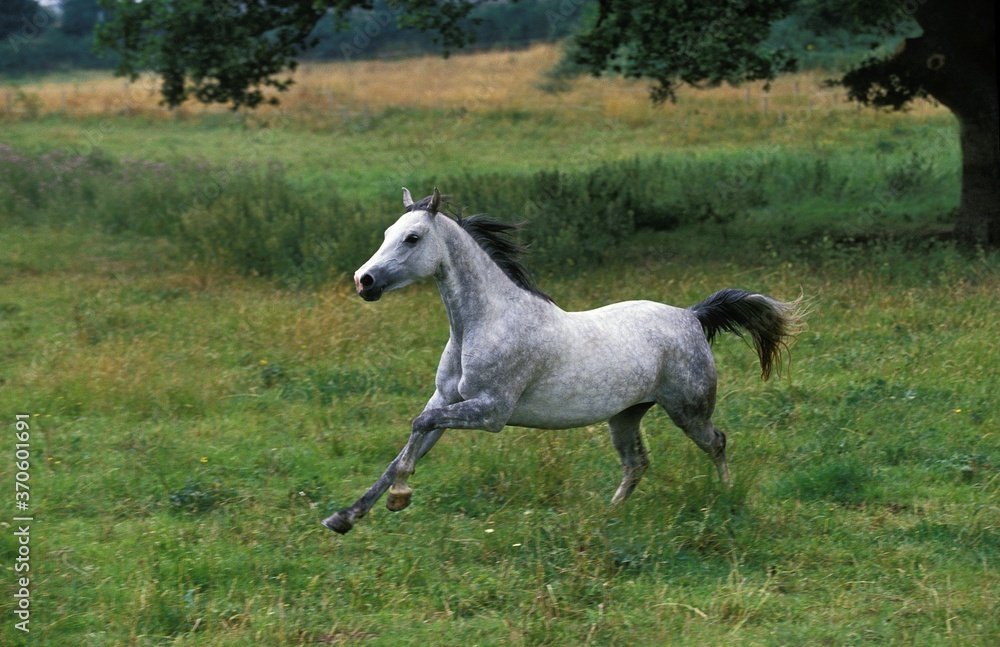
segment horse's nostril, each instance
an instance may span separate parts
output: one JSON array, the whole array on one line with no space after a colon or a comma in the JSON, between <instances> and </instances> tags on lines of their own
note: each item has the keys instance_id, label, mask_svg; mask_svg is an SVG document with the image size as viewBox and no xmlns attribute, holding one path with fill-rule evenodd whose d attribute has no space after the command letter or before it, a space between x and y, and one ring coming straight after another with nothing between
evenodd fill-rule
<instances>
[{"instance_id":1,"label":"horse's nostril","mask_svg":"<svg viewBox=\"0 0 1000 647\"><path fill-rule=\"evenodd\" d=\"M363 288L367 288L371 287L374 283L373 277L369 274L364 274L360 279L360 284Z\"/></svg>"}]
</instances>

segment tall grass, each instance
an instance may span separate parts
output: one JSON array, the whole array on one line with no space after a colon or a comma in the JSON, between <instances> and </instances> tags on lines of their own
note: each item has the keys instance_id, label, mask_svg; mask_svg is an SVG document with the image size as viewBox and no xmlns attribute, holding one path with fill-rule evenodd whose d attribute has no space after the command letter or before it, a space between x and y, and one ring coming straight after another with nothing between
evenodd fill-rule
<instances>
[{"instance_id":1,"label":"tall grass","mask_svg":"<svg viewBox=\"0 0 1000 647\"><path fill-rule=\"evenodd\" d=\"M934 222L935 209L943 212L954 177L939 173L923 154L900 152L880 188L848 156L776 150L707 155L674 155L604 163L580 171L540 171L512 174L474 173L417 180L420 186L440 185L470 211L531 223L525 233L538 267L552 273L603 262L638 231L670 231L681 227L714 226L724 239L740 231L741 242L753 250L772 243L774 222L780 221L784 239L876 237L890 230L899 232L915 221L919 231L942 226ZM186 160L171 164L112 159L99 152L81 156L59 151L31 156L0 147L0 219L13 224L96 227L108 232L130 232L175 240L183 254L206 265L227 268L247 274L313 284L354 270L375 246L381 231L400 211L395 194L365 206L342 199L334 187L313 184L307 189L277 164L232 164L226 167ZM848 219L832 222L824 213L840 213Z\"/></svg>"},{"instance_id":2,"label":"tall grass","mask_svg":"<svg viewBox=\"0 0 1000 647\"><path fill-rule=\"evenodd\" d=\"M295 84L290 92L278 94L281 108L264 107L257 113L266 120L285 113L307 121L342 109L379 111L391 107L424 108L456 108L477 113L501 110L543 111L578 107L630 123L669 118L675 110L650 107L647 84L638 81L581 77L557 92L546 90L543 74L554 67L562 55L557 45L536 45L522 50L456 54L447 59L431 55L401 60L305 63L294 74ZM158 78L144 75L133 84L104 72L81 72L75 78L43 77L0 90L0 116L33 118L53 114L77 118L107 115L141 115L158 119L226 112L223 106L202 107L191 103L171 112L159 104ZM784 111L821 114L856 109L843 95L830 90L824 82L830 75L818 70L780 78L765 91L761 82L737 88L726 86L702 91L682 90L682 103L692 102L704 108L725 106L728 112L755 114ZM943 109L925 101L914 105L919 115L936 114Z\"/></svg>"},{"instance_id":3,"label":"tall grass","mask_svg":"<svg viewBox=\"0 0 1000 647\"><path fill-rule=\"evenodd\" d=\"M256 166L237 163L224 168L193 160L172 165L132 160L114 160L99 152L82 155L59 151L36 156L22 155L0 144L0 222L27 226L97 228L108 233L129 233L171 239L179 245L179 252L194 261L250 275L288 277L308 272L308 280L327 276L337 260L344 257L341 247L353 247L361 228L356 220L359 208L343 204L335 194L325 196L321 204L309 200L288 181L279 165ZM365 230L367 243L373 231Z\"/></svg>"}]
</instances>

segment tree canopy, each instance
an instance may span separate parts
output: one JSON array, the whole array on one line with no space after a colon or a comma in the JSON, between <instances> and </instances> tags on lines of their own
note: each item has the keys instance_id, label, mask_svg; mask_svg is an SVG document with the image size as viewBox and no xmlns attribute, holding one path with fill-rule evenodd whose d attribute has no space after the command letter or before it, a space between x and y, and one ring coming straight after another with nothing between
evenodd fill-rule
<instances>
[{"instance_id":1,"label":"tree canopy","mask_svg":"<svg viewBox=\"0 0 1000 647\"><path fill-rule=\"evenodd\" d=\"M238 0L163 0L155 2L134 2L130 0L100 0L111 19L98 27L98 45L121 55L118 73L134 77L143 70L152 70L163 78L162 92L167 105L178 105L192 96L202 102L229 103L235 107L254 107L265 101L263 89L269 87L286 90L292 82L284 73L295 70L299 58L319 41L312 30L329 13L337 26L346 26L352 9L372 10L375 0L263 0L257 3ZM429 32L445 45L445 53L468 44L468 34L461 22L476 4L470 0L392 0L387 10L400 27Z\"/></svg>"},{"instance_id":2,"label":"tree canopy","mask_svg":"<svg viewBox=\"0 0 1000 647\"><path fill-rule=\"evenodd\" d=\"M98 0L62 0L62 18L61 31L70 36L87 36L92 32L100 20L101 12Z\"/></svg>"},{"instance_id":3,"label":"tree canopy","mask_svg":"<svg viewBox=\"0 0 1000 647\"><path fill-rule=\"evenodd\" d=\"M602 0L596 26L577 37L577 62L596 73L610 71L627 77L651 79L654 83L652 94L655 100L673 99L679 83L692 85L730 83L774 78L776 74L793 69L794 59L785 49L766 50L762 46L773 22L786 16L794 3L787 0L723 0L718 2L672 1L663 2Z\"/></svg>"}]
</instances>

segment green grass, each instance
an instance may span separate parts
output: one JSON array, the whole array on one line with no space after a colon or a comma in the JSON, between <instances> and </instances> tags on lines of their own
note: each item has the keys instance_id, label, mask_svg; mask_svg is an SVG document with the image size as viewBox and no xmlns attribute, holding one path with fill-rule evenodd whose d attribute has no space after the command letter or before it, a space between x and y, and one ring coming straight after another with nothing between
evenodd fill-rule
<instances>
[{"instance_id":1,"label":"green grass","mask_svg":"<svg viewBox=\"0 0 1000 647\"><path fill-rule=\"evenodd\" d=\"M572 120L572 115L484 113L461 116L445 111L388 109L359 134L337 121L333 132L315 133L294 124L262 129L238 124L233 116L208 115L196 122L110 119L92 123L53 118L12 124L10 143L0 148L0 222L27 225L73 226L168 237L178 243L179 254L211 267L223 267L254 276L278 276L293 285L321 283L358 267L399 211L399 186L410 186L416 194L438 185L471 211L532 223L526 234L536 251L536 267L558 273L603 261L637 230L709 226L711 234L695 236L693 242L738 239L743 252L772 253L783 244L830 239L832 243L947 234L958 199L958 154L953 126L934 116L906 122L898 117L853 115L853 126L868 136L862 143L840 112L791 124L759 123L759 116L734 113L727 129L709 130L711 142L668 146L650 136L649 127ZM65 127L85 131L92 127L100 132L93 146L60 148ZM738 148L749 119L757 140ZM432 141L409 143L413 131L436 133ZM44 145L37 141L39 123L51 125ZM162 145L163 137L185 139L183 148ZM802 136L785 140L785 127ZM689 140L701 129L687 124ZM696 111L705 123L718 120ZM544 156L565 156L556 164ZM191 155L204 150L210 159Z\"/></svg>"},{"instance_id":2,"label":"green grass","mask_svg":"<svg viewBox=\"0 0 1000 647\"><path fill-rule=\"evenodd\" d=\"M209 114L168 119L48 116L32 121L5 122L3 141L22 152L64 149L86 154L97 149L116 157L171 162L193 158L224 166L280 160L298 182L315 191L334 189L364 202L377 201L408 183L456 175L456 169L503 173L540 169L581 170L607 161L656 155L725 157L746 148L749 155L775 150L810 151L821 157L844 155L882 168L898 152L908 157L915 143L936 162L938 173L958 173L957 125L950 116L935 114L908 119L892 113L860 112L790 113L788 117L735 111L726 101L715 106L681 103L674 118L635 122L597 116L583 109L535 113L513 110L478 113L447 109L400 108L326 115L317 126L308 127L291 116L262 121L238 114Z\"/></svg>"},{"instance_id":3,"label":"green grass","mask_svg":"<svg viewBox=\"0 0 1000 647\"><path fill-rule=\"evenodd\" d=\"M569 310L640 297L686 306L722 287L738 285L788 299L805 293L815 308L794 350L790 377L762 384L750 349L732 337L715 344L721 383L717 422L728 434L735 489L719 489L710 462L658 411L643 426L654 464L626 506L608 506L621 472L605 426L561 432L449 432L413 475L414 504L396 515L379 506L343 538L317 522L362 493L393 458L429 393L448 327L433 285L414 286L371 305L356 298L336 262L319 281L292 289L286 280L244 276L237 262L194 256L172 223L197 213L184 196L156 196L157 182L116 183L120 156L162 161L180 178L201 154L217 167L231 167L245 130L217 121L149 123L114 118L93 162L111 164L57 194L38 194L35 211L16 201L6 208L0 275L0 412L32 415L32 645L522 644L996 644L1000 523L997 483L1000 374L996 360L1000 282L995 253L965 253L924 234L941 232L957 195L956 148L950 123L902 123L894 133L858 120L831 128L816 123L794 143L739 123L683 147L663 146L641 126L623 126L593 154L586 152L596 133L555 115L470 116L460 129L446 112L389 112L363 131L319 134L290 125L277 129L261 160L278 159L289 169L268 194L312 210L324 194L368 207L350 227L360 238L337 254L369 255L381 223L397 215L400 185L452 180L492 210L531 199L526 189L506 201L486 191L492 180L513 192L539 172L556 168L582 183L607 157L668 170L662 196L686 217L671 230L629 235L599 262L586 258L568 271L540 259L542 287ZM89 124L49 119L11 124L3 139L32 160L79 137ZM399 170L393 160L429 132L438 134L416 166ZM24 642L13 626L13 593L0 598L3 644ZM0 482L13 491L13 441L9 433ZM9 565L18 550L11 528L3 528L0 551ZM494 137L505 146L471 143L467 131Z\"/></svg>"}]
</instances>

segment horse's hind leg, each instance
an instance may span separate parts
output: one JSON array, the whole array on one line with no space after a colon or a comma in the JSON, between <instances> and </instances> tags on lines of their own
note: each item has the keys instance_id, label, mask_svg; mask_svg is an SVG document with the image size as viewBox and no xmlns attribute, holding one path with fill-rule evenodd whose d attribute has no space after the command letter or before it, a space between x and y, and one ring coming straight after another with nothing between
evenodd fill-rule
<instances>
[{"instance_id":1,"label":"horse's hind leg","mask_svg":"<svg viewBox=\"0 0 1000 647\"><path fill-rule=\"evenodd\" d=\"M720 479L724 486L728 488L732 488L732 481L730 473L725 449L726 447L726 435L709 420L703 436L711 436L713 439L707 449L696 441L702 449L708 453L712 460L715 466ZM694 438L689 432L688 436Z\"/></svg>"},{"instance_id":2,"label":"horse's hind leg","mask_svg":"<svg viewBox=\"0 0 1000 647\"><path fill-rule=\"evenodd\" d=\"M640 421L653 403L643 403L633 406L612 417L609 421L612 442L620 458L623 470L623 478L612 500L612 504L616 504L628 498L636 487L649 464L649 459L641 438L640 429Z\"/></svg>"},{"instance_id":3,"label":"horse's hind leg","mask_svg":"<svg viewBox=\"0 0 1000 647\"><path fill-rule=\"evenodd\" d=\"M732 482L729 470L726 454L726 435L714 425L710 418L706 420L697 418L681 419L671 414L672 419L697 446L707 453L712 460L722 483L728 488L732 486Z\"/></svg>"}]
</instances>

